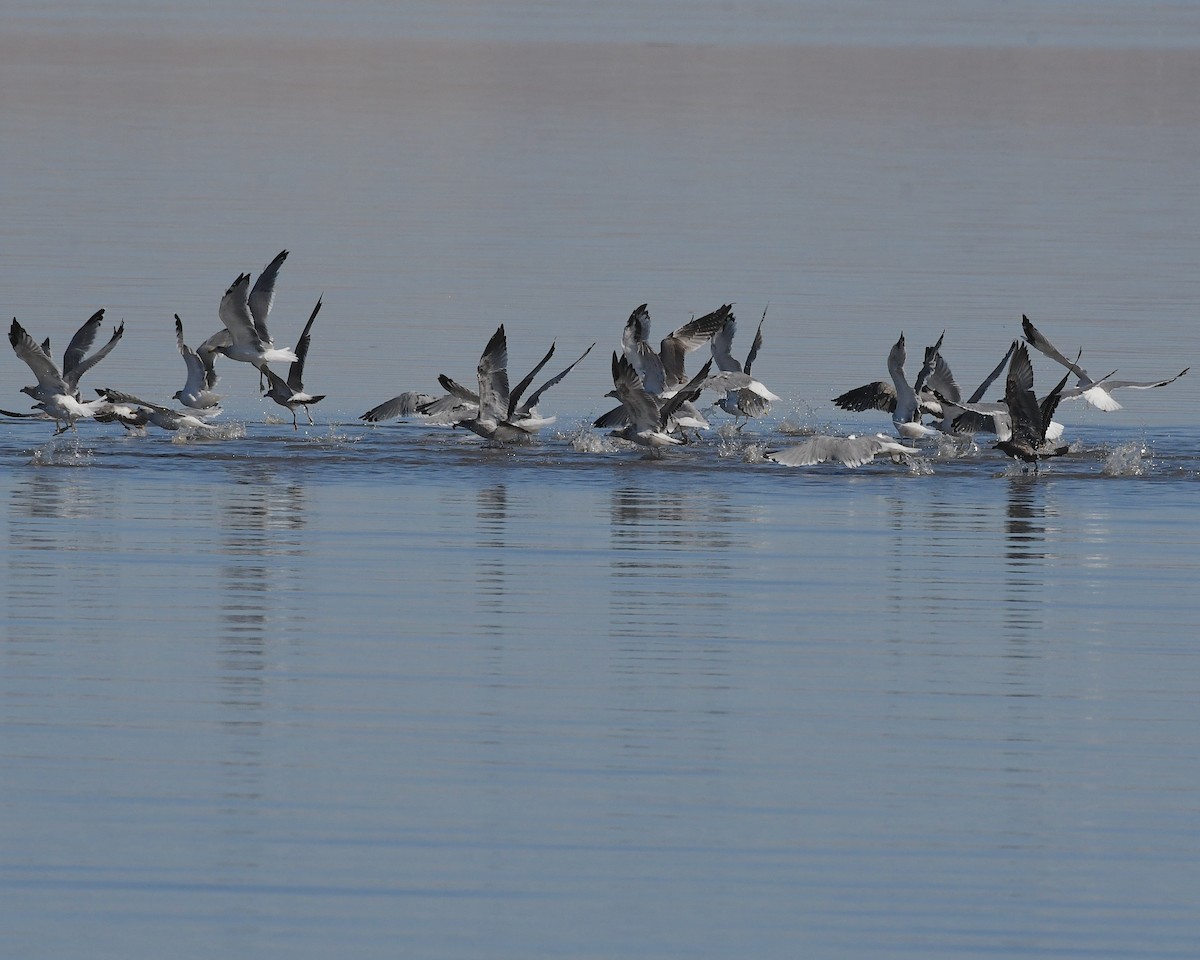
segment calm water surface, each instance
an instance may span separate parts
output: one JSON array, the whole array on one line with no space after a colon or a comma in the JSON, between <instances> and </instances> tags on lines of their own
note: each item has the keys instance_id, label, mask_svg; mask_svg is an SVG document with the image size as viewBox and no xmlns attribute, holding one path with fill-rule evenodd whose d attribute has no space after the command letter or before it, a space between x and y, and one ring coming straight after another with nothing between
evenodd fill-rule
<instances>
[{"instance_id":1,"label":"calm water surface","mask_svg":"<svg viewBox=\"0 0 1200 960\"><path fill-rule=\"evenodd\" d=\"M963 460L933 456L925 466L793 471L752 460L763 435L707 443L662 462L573 448L568 435L513 453L417 426L332 428L297 438L280 425L251 425L243 439L188 444L94 433L45 445L43 424L5 428L2 680L5 937L12 955L213 955L637 956L1071 955L1188 956L1195 945L1197 691L1192 590L1200 565L1194 505L1200 469L1200 434L1179 430L1150 450L1139 436L1080 440L1080 452L1030 477L989 453Z\"/></svg>"},{"instance_id":2,"label":"calm water surface","mask_svg":"<svg viewBox=\"0 0 1200 960\"><path fill-rule=\"evenodd\" d=\"M14 4L0 39L1 285L7 310L58 352L98 306L128 334L86 381L164 400L183 384L171 318L179 312L194 343L216 329L220 293L288 247L271 326L289 344L321 294L307 385L329 395L298 432L272 419L246 370L222 369L230 436L209 442L127 437L93 424L53 441L47 423L0 421L0 956L105 957L1195 957L1200 951L1200 683L1196 657L1200 436L1195 374L1107 415L1063 405L1074 453L1029 476L986 449L962 458L932 447L917 466L785 470L760 458L792 428L879 429L829 403L841 391L884 375L887 349L903 329L913 356L946 329L945 355L964 384L990 370L1028 313L1064 351L1082 346L1088 369L1142 379L1196 364L1200 247L1200 20L1194 5L1115 2L852 4L570 3L375 4L73 4ZM608 356L632 307L648 301L657 334L732 300L747 327L769 306L758 373L783 398L772 420L650 463L581 426L607 407ZM528 368L555 339L561 359L598 349L542 402L560 422L529 450L488 450L472 436L405 424L366 428L356 415L404 389L432 390L439 372L467 383L488 335L505 322L514 367ZM29 371L7 350L0 357L0 407L23 410Z\"/></svg>"}]
</instances>

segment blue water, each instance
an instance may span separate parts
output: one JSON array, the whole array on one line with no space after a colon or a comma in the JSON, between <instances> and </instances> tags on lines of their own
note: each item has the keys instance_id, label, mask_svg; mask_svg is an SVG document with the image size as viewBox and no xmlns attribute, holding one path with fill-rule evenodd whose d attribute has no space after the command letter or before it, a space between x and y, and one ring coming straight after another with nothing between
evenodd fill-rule
<instances>
[{"instance_id":1,"label":"blue water","mask_svg":"<svg viewBox=\"0 0 1200 960\"><path fill-rule=\"evenodd\" d=\"M1200 449L1194 373L1106 414L1063 403L1070 454L1029 473L990 449L926 445L915 463L785 469L761 456L809 431L882 430L887 417L838 411L832 396L885 374L886 351L903 329L913 356L947 330L944 353L964 384L994 365L1027 314L1065 351L1083 347L1087 369L1140 379L1173 374L1196 361L1200 205L1196 11L1189 5L924 3L911 15L883 5L256 4L189 10L149 1L83 8L63 3L16 6L0 40L0 151L6 309L58 352L98 306L127 337L84 381L164 400L183 384L171 318L179 312L194 343L215 330L222 291L288 247L271 326L289 344L322 293L306 381L327 396L297 430L257 394L254 372L222 366L225 434L212 441L89 424L55 439L47 422L0 420L0 956L87 957L1195 957L1200 947L1196 642ZM764 423L718 430L656 462L586 427L609 403L609 357L631 308L648 301L656 334L731 300L747 328L768 309L757 372L783 399ZM404 389L435 390L438 372L470 384L482 344L505 322L514 369L530 367L554 340L564 364L598 340L596 351L539 405L559 420L527 449L490 449L472 435L408 422L367 427L357 415ZM0 359L0 407L24 410L29 372L7 349ZM1058 375L1035 356L1038 385Z\"/></svg>"}]
</instances>

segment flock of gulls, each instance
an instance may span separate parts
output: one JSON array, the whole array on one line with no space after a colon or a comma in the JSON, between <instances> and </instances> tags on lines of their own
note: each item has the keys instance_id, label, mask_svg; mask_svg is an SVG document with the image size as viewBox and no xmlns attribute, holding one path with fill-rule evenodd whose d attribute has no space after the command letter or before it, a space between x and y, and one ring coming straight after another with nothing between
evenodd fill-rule
<instances>
[{"instance_id":1,"label":"flock of gulls","mask_svg":"<svg viewBox=\"0 0 1200 960\"><path fill-rule=\"evenodd\" d=\"M922 440L994 434L994 447L1028 465L1065 454L1062 424L1053 419L1060 402L1080 398L1105 412L1121 409L1111 393L1118 389L1151 389L1166 386L1189 372L1149 381L1116 380L1115 372L1096 378L1058 349L1024 316L1022 341L1014 341L989 375L965 398L941 352L944 335L926 349L920 369L911 381L906 373L906 343L902 333L887 355L888 378L850 389L833 400L844 411L890 413L893 433L849 436L815 435L796 445L765 450L764 459L791 467L830 462L856 468L883 454L898 462L920 454ZM291 413L295 430L300 409L313 425L310 407L325 398L304 389L304 367L321 301L317 302L294 348L277 346L268 328L278 274L289 253L284 249L264 269L252 285L249 273L239 275L221 298L218 311L222 327L194 348L187 345L181 319L175 315L175 337L186 373L184 385L172 395L178 406L148 401L116 388L98 388L94 399L85 399L79 381L121 342L125 324L117 325L106 343L90 354L104 321L104 310L97 311L75 333L57 365L48 338L39 343L14 317L9 332L10 345L38 382L20 389L35 401L30 412L0 410L6 416L52 420L59 435L86 418L144 433L149 425L172 431L187 430L204 437L221 414L217 358L249 364L258 370L260 393ZM653 344L647 304L633 310L611 359L614 407L592 424L613 437L646 448L650 457L659 458L665 448L689 444L711 426L699 401L706 392L716 395L708 410L718 409L733 418L736 430L767 414L778 397L750 372L763 344L765 309L743 363L733 355L737 322L730 303L684 324ZM539 414L537 402L591 353L594 343L564 369L528 391L555 354L555 344L518 383L510 386L506 332L502 324L488 341L478 362L475 389L439 375L441 393L405 392L363 413L360 419L371 424L405 416L441 426L462 427L497 445L526 442L556 419ZM1030 348L1055 361L1065 371L1056 384L1039 397L1035 390ZM710 355L692 376L684 365L690 354L706 349ZM1002 398L984 399L1001 374L1005 374Z\"/></svg>"}]
</instances>

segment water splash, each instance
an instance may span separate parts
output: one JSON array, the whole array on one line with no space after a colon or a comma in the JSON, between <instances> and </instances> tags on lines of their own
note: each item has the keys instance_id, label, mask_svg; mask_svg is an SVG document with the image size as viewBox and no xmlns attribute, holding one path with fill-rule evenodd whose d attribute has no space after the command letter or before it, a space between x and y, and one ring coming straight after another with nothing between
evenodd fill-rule
<instances>
[{"instance_id":1,"label":"water splash","mask_svg":"<svg viewBox=\"0 0 1200 960\"><path fill-rule=\"evenodd\" d=\"M585 453L612 453L622 449L619 442L605 434L599 434L589 427L584 425L569 440L570 445L575 451Z\"/></svg>"},{"instance_id":2,"label":"water splash","mask_svg":"<svg viewBox=\"0 0 1200 960\"><path fill-rule=\"evenodd\" d=\"M1140 441L1130 441L1111 450L1105 458L1102 470L1104 476L1143 476L1148 474L1153 467L1152 450Z\"/></svg>"},{"instance_id":3,"label":"water splash","mask_svg":"<svg viewBox=\"0 0 1200 960\"><path fill-rule=\"evenodd\" d=\"M208 424L201 427L185 427L173 433L171 437L171 443L182 445L203 441L235 440L244 438L246 434L246 424L236 421L230 421L222 424Z\"/></svg>"},{"instance_id":4,"label":"water splash","mask_svg":"<svg viewBox=\"0 0 1200 960\"><path fill-rule=\"evenodd\" d=\"M742 458L745 463L758 463L765 462L765 453L769 449L769 445L765 443L747 443L742 451Z\"/></svg>"},{"instance_id":5,"label":"water splash","mask_svg":"<svg viewBox=\"0 0 1200 960\"><path fill-rule=\"evenodd\" d=\"M84 448L79 436L55 436L34 451L29 462L31 466L72 467L82 467L94 463L94 454L92 450Z\"/></svg>"}]
</instances>

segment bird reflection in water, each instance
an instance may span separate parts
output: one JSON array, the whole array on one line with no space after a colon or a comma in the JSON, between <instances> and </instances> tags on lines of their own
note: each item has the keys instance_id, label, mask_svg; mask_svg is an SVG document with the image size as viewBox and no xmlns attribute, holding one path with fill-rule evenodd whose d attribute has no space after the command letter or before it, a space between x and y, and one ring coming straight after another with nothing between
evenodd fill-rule
<instances>
[{"instance_id":1,"label":"bird reflection in water","mask_svg":"<svg viewBox=\"0 0 1200 960\"><path fill-rule=\"evenodd\" d=\"M1004 580L1005 624L1010 632L1017 635L1027 635L1043 628L1044 619L1045 566L1054 560L1046 546L1047 518L1054 519L1053 509L1048 512L1045 502L1045 485L1032 476L1015 475L1009 478L1008 499L1005 526L1004 554L1005 576Z\"/></svg>"},{"instance_id":2,"label":"bird reflection in water","mask_svg":"<svg viewBox=\"0 0 1200 960\"><path fill-rule=\"evenodd\" d=\"M20 641L60 640L63 604L82 612L93 622L120 620L123 592L119 586L119 569L102 561L119 547L114 538L119 525L113 521L119 508L113 502L109 491L83 470L51 468L28 471L12 484L9 511L7 563L7 613L10 620L21 622Z\"/></svg>"},{"instance_id":3,"label":"bird reflection in water","mask_svg":"<svg viewBox=\"0 0 1200 960\"><path fill-rule=\"evenodd\" d=\"M475 586L480 606L480 627L486 635L496 638L502 637L505 631L505 601L508 585L508 544L507 528L509 497L505 483L478 489L476 505L477 528Z\"/></svg>"},{"instance_id":4,"label":"bird reflection in water","mask_svg":"<svg viewBox=\"0 0 1200 960\"><path fill-rule=\"evenodd\" d=\"M220 870L244 884L261 862L252 840L260 831L258 803L262 797L263 751L261 736L272 696L269 685L270 644L284 642L294 632L288 630L308 553L303 535L307 521L306 491L302 482L282 482L274 470L260 467L231 477L229 490L218 517L222 563L219 576L221 632L217 667L221 698L220 727L228 737L219 761L224 777L221 796L229 847L218 851Z\"/></svg>"},{"instance_id":5,"label":"bird reflection in water","mask_svg":"<svg viewBox=\"0 0 1200 960\"><path fill-rule=\"evenodd\" d=\"M734 558L743 558L754 549L746 541L752 527L747 517L723 491L660 491L627 487L613 489L611 503L611 537L612 615L609 623L614 636L675 642L687 638L714 638L740 635L746 624L735 625L738 619L729 585L740 579Z\"/></svg>"}]
</instances>

